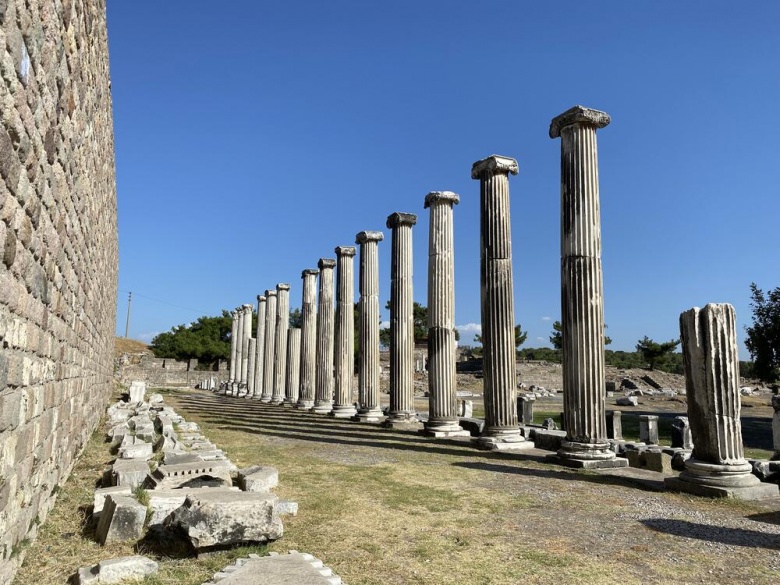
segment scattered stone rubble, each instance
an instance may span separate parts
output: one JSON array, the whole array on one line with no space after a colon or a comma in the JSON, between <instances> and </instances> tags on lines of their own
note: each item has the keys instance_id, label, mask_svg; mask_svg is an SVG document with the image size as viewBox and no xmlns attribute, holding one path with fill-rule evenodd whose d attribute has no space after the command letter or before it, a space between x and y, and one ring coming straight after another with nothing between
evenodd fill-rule
<instances>
[{"instance_id":1,"label":"scattered stone rubble","mask_svg":"<svg viewBox=\"0 0 780 585\"><path fill-rule=\"evenodd\" d=\"M309 554L292 550L287 554L271 553L267 556L263 557L251 553L247 558L238 559L214 575L212 580L202 585L280 585L284 584L329 585L340 585L344 582L318 559Z\"/></svg>"}]
</instances>

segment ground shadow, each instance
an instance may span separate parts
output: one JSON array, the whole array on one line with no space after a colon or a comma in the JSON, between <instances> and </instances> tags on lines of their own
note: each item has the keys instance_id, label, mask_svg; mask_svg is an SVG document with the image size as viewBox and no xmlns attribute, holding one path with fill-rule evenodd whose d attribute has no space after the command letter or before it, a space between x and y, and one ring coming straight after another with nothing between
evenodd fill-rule
<instances>
[{"instance_id":1,"label":"ground shadow","mask_svg":"<svg viewBox=\"0 0 780 585\"><path fill-rule=\"evenodd\" d=\"M650 529L668 534L711 542L744 547L780 550L780 535L763 533L759 531L703 524L682 520L662 518L652 518L639 521Z\"/></svg>"},{"instance_id":2,"label":"ground shadow","mask_svg":"<svg viewBox=\"0 0 780 585\"><path fill-rule=\"evenodd\" d=\"M756 521L771 524L780 525L780 511L776 511L772 512L760 513L747 516L746 518Z\"/></svg>"}]
</instances>

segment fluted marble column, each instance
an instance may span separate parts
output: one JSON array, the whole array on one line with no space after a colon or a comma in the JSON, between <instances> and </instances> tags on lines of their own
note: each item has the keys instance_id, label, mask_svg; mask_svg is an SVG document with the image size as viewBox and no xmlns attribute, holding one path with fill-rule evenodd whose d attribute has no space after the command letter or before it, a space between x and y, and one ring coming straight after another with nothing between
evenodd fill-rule
<instances>
[{"instance_id":1,"label":"fluted marble column","mask_svg":"<svg viewBox=\"0 0 780 585\"><path fill-rule=\"evenodd\" d=\"M424 208L430 208L428 282L428 363L429 417L424 425L423 434L435 437L468 436L469 432L460 427L457 406L455 318L454 253L453 206L459 203L459 195L448 191L436 191L428 194L425 199Z\"/></svg>"},{"instance_id":2,"label":"fluted marble column","mask_svg":"<svg viewBox=\"0 0 780 585\"><path fill-rule=\"evenodd\" d=\"M232 319L231 330L231 349L229 369L229 382L227 390L226 388L226 393L231 393L236 380L237 353L238 343L238 311L236 310L231 312Z\"/></svg>"},{"instance_id":3,"label":"fluted marble column","mask_svg":"<svg viewBox=\"0 0 780 585\"><path fill-rule=\"evenodd\" d=\"M315 269L304 269L302 273L302 305L301 350L299 384L300 390L296 408L308 410L314 406L316 382L316 350L317 344L316 340L317 318L316 293L316 281L319 271Z\"/></svg>"},{"instance_id":4,"label":"fluted marble column","mask_svg":"<svg viewBox=\"0 0 780 585\"><path fill-rule=\"evenodd\" d=\"M263 375L263 385L260 400L266 403L270 402L273 394L274 376L275 341L277 302L277 290L265 290L266 302L266 320Z\"/></svg>"},{"instance_id":5,"label":"fluted marble column","mask_svg":"<svg viewBox=\"0 0 780 585\"><path fill-rule=\"evenodd\" d=\"M239 384L240 395L246 394L248 378L249 364L249 340L251 336L252 317L253 313L251 304L244 304L242 307L242 324L240 329L242 336L242 341L240 346L241 350L241 374Z\"/></svg>"},{"instance_id":6,"label":"fluted marble column","mask_svg":"<svg viewBox=\"0 0 780 585\"><path fill-rule=\"evenodd\" d=\"M285 391L287 352L287 340L289 328L289 295L290 285L286 283L281 283L276 286L277 294L277 306L275 336L274 369L274 383L271 400L271 404L283 404L285 396Z\"/></svg>"},{"instance_id":7,"label":"fluted marble column","mask_svg":"<svg viewBox=\"0 0 780 585\"><path fill-rule=\"evenodd\" d=\"M254 383L253 390L250 397L254 399L259 399L261 395L262 391L264 364L265 331L266 325L266 297L262 295L257 295L257 316L258 314L256 333L255 356L255 366L253 374Z\"/></svg>"},{"instance_id":8,"label":"fluted marble column","mask_svg":"<svg viewBox=\"0 0 780 585\"><path fill-rule=\"evenodd\" d=\"M391 251L390 345L390 407L387 418L382 425L388 427L418 427L419 423L414 406L414 329L413 306L413 266L412 227L417 223L417 215L397 212L388 216L386 226L392 230Z\"/></svg>"},{"instance_id":9,"label":"fluted marble column","mask_svg":"<svg viewBox=\"0 0 780 585\"><path fill-rule=\"evenodd\" d=\"M740 417L741 404L739 378L739 363L736 335L736 318L734 308L728 304L708 304L702 309L695 307L680 314L681 340L686 379L688 417L694 442L693 454L685 463L685 470L676 478L665 478L666 485L673 489L705 496L738 497L744 499L755 499L779 495L777 485L761 483L752 473L752 465L744 459Z\"/></svg>"},{"instance_id":10,"label":"fluted marble column","mask_svg":"<svg viewBox=\"0 0 780 585\"><path fill-rule=\"evenodd\" d=\"M380 320L379 297L378 244L385 237L381 231L361 231L356 236L356 242L360 247L359 284L360 291L359 310L359 363L358 386L359 408L354 420L365 422L378 422L384 418L380 405L379 394L379 326Z\"/></svg>"},{"instance_id":11,"label":"fluted marble column","mask_svg":"<svg viewBox=\"0 0 780 585\"><path fill-rule=\"evenodd\" d=\"M254 371L256 367L256 337L250 337L248 347L248 358L247 381L247 390L246 397L250 398L254 395L255 383Z\"/></svg>"},{"instance_id":12,"label":"fluted marble column","mask_svg":"<svg viewBox=\"0 0 780 585\"><path fill-rule=\"evenodd\" d=\"M472 179L480 179L481 311L483 350L483 391L485 407L485 426L482 434L476 441L476 447L497 450L528 448L534 446L520 434L516 402L516 356L514 328L513 276L511 246L511 230L508 174L518 174L518 165L514 159L497 155L475 162L472 168Z\"/></svg>"},{"instance_id":13,"label":"fluted marble column","mask_svg":"<svg viewBox=\"0 0 780 585\"><path fill-rule=\"evenodd\" d=\"M335 356L334 360L335 370L335 388L333 408L329 415L339 418L349 418L357 414L352 399L352 392L354 373L354 274L353 267L356 248L349 246L340 246L335 248L337 258L336 309Z\"/></svg>"},{"instance_id":14,"label":"fluted marble column","mask_svg":"<svg viewBox=\"0 0 780 585\"><path fill-rule=\"evenodd\" d=\"M316 376L315 401L312 411L319 414L326 414L332 411L334 387L334 270L336 263L335 259L321 258L318 265L320 271L319 278L318 312L317 325Z\"/></svg>"},{"instance_id":15,"label":"fluted marble column","mask_svg":"<svg viewBox=\"0 0 780 585\"><path fill-rule=\"evenodd\" d=\"M301 338L301 328L290 328L288 334L287 357L287 364L284 406L294 406L297 402L299 397L300 379Z\"/></svg>"},{"instance_id":16,"label":"fluted marble column","mask_svg":"<svg viewBox=\"0 0 780 585\"><path fill-rule=\"evenodd\" d=\"M606 432L603 295L599 195L596 130L609 124L610 117L601 111L575 106L552 120L549 133L551 138L561 137L561 281L564 425L567 435L558 452L558 462L577 467L617 467L626 465L628 460L618 459L610 448Z\"/></svg>"}]
</instances>

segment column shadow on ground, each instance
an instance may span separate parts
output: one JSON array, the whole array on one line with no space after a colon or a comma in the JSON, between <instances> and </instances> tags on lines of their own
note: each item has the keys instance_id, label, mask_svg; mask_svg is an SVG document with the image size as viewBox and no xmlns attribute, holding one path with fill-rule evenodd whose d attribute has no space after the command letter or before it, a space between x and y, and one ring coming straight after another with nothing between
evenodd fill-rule
<instances>
[{"instance_id":1,"label":"column shadow on ground","mask_svg":"<svg viewBox=\"0 0 780 585\"><path fill-rule=\"evenodd\" d=\"M703 524L683 520L663 518L640 519L642 524L651 529L663 533L706 541L736 546L752 547L780 550L780 535L764 533L760 531Z\"/></svg>"}]
</instances>

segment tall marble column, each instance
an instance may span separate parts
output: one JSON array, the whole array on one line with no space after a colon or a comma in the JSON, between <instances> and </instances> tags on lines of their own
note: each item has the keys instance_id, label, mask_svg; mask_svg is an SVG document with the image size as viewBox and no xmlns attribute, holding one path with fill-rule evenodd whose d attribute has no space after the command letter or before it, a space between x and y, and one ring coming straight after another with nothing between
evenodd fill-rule
<instances>
[{"instance_id":1,"label":"tall marble column","mask_svg":"<svg viewBox=\"0 0 780 585\"><path fill-rule=\"evenodd\" d=\"M317 327L316 280L319 273L318 269L304 269L302 273L302 303L301 350L299 384L300 390L296 408L308 410L314 406L316 381L316 352L317 344L316 331Z\"/></svg>"},{"instance_id":2,"label":"tall marble column","mask_svg":"<svg viewBox=\"0 0 780 585\"><path fill-rule=\"evenodd\" d=\"M472 168L472 178L480 180L481 300L481 319L482 323L485 420L484 432L476 441L476 446L484 449L499 450L528 448L534 446L520 434L516 402L516 355L514 331L514 309L509 188L508 174L518 174L518 166L515 159L493 155L475 163Z\"/></svg>"},{"instance_id":3,"label":"tall marble column","mask_svg":"<svg viewBox=\"0 0 780 585\"><path fill-rule=\"evenodd\" d=\"M316 382L315 403L312 411L319 414L326 414L332 411L334 387L334 268L337 262L333 259L321 258L318 265L320 271L319 280L318 314L317 323Z\"/></svg>"},{"instance_id":4,"label":"tall marble column","mask_svg":"<svg viewBox=\"0 0 780 585\"><path fill-rule=\"evenodd\" d=\"M353 266L356 247L340 246L334 249L337 256L336 311L335 366L335 391L333 408L329 415L339 418L349 418L355 415L356 411L352 399L352 392L354 372L354 275Z\"/></svg>"},{"instance_id":5,"label":"tall marble column","mask_svg":"<svg viewBox=\"0 0 780 585\"><path fill-rule=\"evenodd\" d=\"M391 230L391 279L390 312L390 406L388 417L382 424L387 427L418 427L419 423L414 406L414 329L413 306L413 264L412 227L417 223L417 215L397 212L388 216L386 224Z\"/></svg>"},{"instance_id":6,"label":"tall marble column","mask_svg":"<svg viewBox=\"0 0 780 585\"><path fill-rule=\"evenodd\" d=\"M596 130L609 124L610 118L606 113L576 105L552 120L549 132L551 138L561 137L561 281L564 425L567 435L558 453L558 462L575 467L618 467L627 465L627 460L616 457L609 444L606 433L603 295L598 170L596 138Z\"/></svg>"},{"instance_id":7,"label":"tall marble column","mask_svg":"<svg viewBox=\"0 0 780 585\"><path fill-rule=\"evenodd\" d=\"M253 391L250 398L259 399L262 392L264 357L265 336L266 320L266 297L262 295L257 295L257 315L258 315L256 332L255 359L255 366L253 374L254 382Z\"/></svg>"},{"instance_id":8,"label":"tall marble column","mask_svg":"<svg viewBox=\"0 0 780 585\"><path fill-rule=\"evenodd\" d=\"M232 396L238 396L242 387L242 383L241 376L243 364L243 348L242 348L244 341L243 328L245 324L243 306L243 305L236 308L237 318L237 329L236 352L236 363L234 383L232 387Z\"/></svg>"},{"instance_id":9,"label":"tall marble column","mask_svg":"<svg viewBox=\"0 0 780 585\"><path fill-rule=\"evenodd\" d=\"M275 339L276 324L277 302L277 290L265 290L266 304L266 322L263 367L263 384L260 398L261 402L267 403L271 401L273 393L274 377Z\"/></svg>"},{"instance_id":10,"label":"tall marble column","mask_svg":"<svg viewBox=\"0 0 780 585\"><path fill-rule=\"evenodd\" d=\"M252 316L253 316L252 305L245 303L242 307L242 325L240 329L242 334L241 351L241 375L239 385L239 389L242 396L247 392L249 365L249 339L251 338Z\"/></svg>"},{"instance_id":11,"label":"tall marble column","mask_svg":"<svg viewBox=\"0 0 780 585\"><path fill-rule=\"evenodd\" d=\"M460 427L457 406L455 316L453 206L459 203L459 195L448 191L433 191L426 196L424 206L430 209L428 278L428 363L429 417L424 425L423 434L435 437L468 436L469 432Z\"/></svg>"},{"instance_id":12,"label":"tall marble column","mask_svg":"<svg viewBox=\"0 0 780 585\"><path fill-rule=\"evenodd\" d=\"M271 404L282 404L285 396L285 383L287 352L287 340L289 328L289 295L290 285L285 283L281 283L276 286L277 294L277 306L275 336L274 375L274 383L271 400Z\"/></svg>"},{"instance_id":13,"label":"tall marble column","mask_svg":"<svg viewBox=\"0 0 780 585\"><path fill-rule=\"evenodd\" d=\"M235 310L231 312L232 319L231 330L231 350L229 368L229 377L227 393L232 392L233 386L236 380L237 353L238 343L238 311Z\"/></svg>"},{"instance_id":14,"label":"tall marble column","mask_svg":"<svg viewBox=\"0 0 780 585\"><path fill-rule=\"evenodd\" d=\"M353 420L364 422L380 422L384 417L380 405L379 392L379 326L380 322L378 256L378 244L385 237L381 231L361 231L356 236L356 242L360 247L359 284L360 293L359 308L359 322L358 385L359 409Z\"/></svg>"},{"instance_id":15,"label":"tall marble column","mask_svg":"<svg viewBox=\"0 0 780 585\"><path fill-rule=\"evenodd\" d=\"M736 336L736 318L734 308L728 304L708 304L702 309L695 307L680 314L680 325L687 394L687 409L694 445L691 457L685 461L685 470L676 478L665 478L665 484L672 489L712 497L736 497L744 499L757 499L779 495L776 484L763 484L752 473L752 465L744 459L740 417L741 404L739 378L739 363Z\"/></svg>"},{"instance_id":16,"label":"tall marble column","mask_svg":"<svg viewBox=\"0 0 780 585\"><path fill-rule=\"evenodd\" d=\"M248 356L247 389L246 398L250 398L254 395L255 385L254 371L256 366L256 343L257 341L255 337L250 337L248 347Z\"/></svg>"},{"instance_id":17,"label":"tall marble column","mask_svg":"<svg viewBox=\"0 0 780 585\"><path fill-rule=\"evenodd\" d=\"M294 406L299 399L300 377L301 339L301 328L290 328L288 334L287 357L287 365L285 387L285 395L284 406Z\"/></svg>"}]
</instances>

